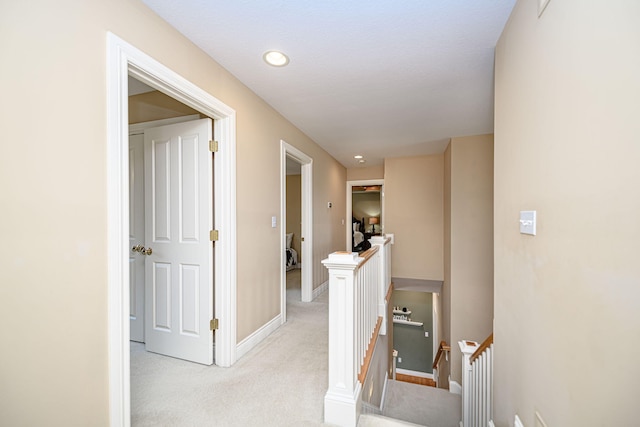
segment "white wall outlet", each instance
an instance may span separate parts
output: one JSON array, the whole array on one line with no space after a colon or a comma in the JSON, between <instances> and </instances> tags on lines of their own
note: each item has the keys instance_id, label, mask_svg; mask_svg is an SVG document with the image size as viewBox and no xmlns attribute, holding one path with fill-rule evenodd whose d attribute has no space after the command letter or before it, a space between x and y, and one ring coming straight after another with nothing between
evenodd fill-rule
<instances>
[{"instance_id":1,"label":"white wall outlet","mask_svg":"<svg viewBox=\"0 0 640 427\"><path fill-rule=\"evenodd\" d=\"M276 216L272 216L271 221L271 226L272 228L276 228L277 226L277 218Z\"/></svg>"},{"instance_id":2,"label":"white wall outlet","mask_svg":"<svg viewBox=\"0 0 640 427\"><path fill-rule=\"evenodd\" d=\"M332 208L332 203L330 202L328 202L327 205L328 208Z\"/></svg>"},{"instance_id":3,"label":"white wall outlet","mask_svg":"<svg viewBox=\"0 0 640 427\"><path fill-rule=\"evenodd\" d=\"M385 232L385 237L390 238L390 244L394 244L394 234L386 233Z\"/></svg>"},{"instance_id":4,"label":"white wall outlet","mask_svg":"<svg viewBox=\"0 0 640 427\"><path fill-rule=\"evenodd\" d=\"M520 217L519 221L520 227L520 233L523 234L536 235L536 211L520 211Z\"/></svg>"},{"instance_id":5,"label":"white wall outlet","mask_svg":"<svg viewBox=\"0 0 640 427\"><path fill-rule=\"evenodd\" d=\"M429 332L427 331L425 331L424 334L427 339L429 336Z\"/></svg>"},{"instance_id":6,"label":"white wall outlet","mask_svg":"<svg viewBox=\"0 0 640 427\"><path fill-rule=\"evenodd\" d=\"M345 225L345 219L342 219L341 221L341 225Z\"/></svg>"},{"instance_id":7,"label":"white wall outlet","mask_svg":"<svg viewBox=\"0 0 640 427\"><path fill-rule=\"evenodd\" d=\"M402 363L402 358L400 357L397 358L398 363Z\"/></svg>"}]
</instances>

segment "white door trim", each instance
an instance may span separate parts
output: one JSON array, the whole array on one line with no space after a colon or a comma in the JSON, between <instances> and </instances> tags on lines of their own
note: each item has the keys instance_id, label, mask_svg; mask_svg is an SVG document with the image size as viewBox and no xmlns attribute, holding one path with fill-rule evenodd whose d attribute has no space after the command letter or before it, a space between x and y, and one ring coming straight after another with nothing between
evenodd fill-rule
<instances>
[{"instance_id":1,"label":"white door trim","mask_svg":"<svg viewBox=\"0 0 640 427\"><path fill-rule=\"evenodd\" d=\"M361 180L347 181L346 186L346 219L347 217L346 226L346 243L347 251L352 251L352 238L353 232L352 219L353 215L352 206L352 187L357 186L362 186L381 185L381 212L382 222L380 225L380 229L384 234L384 226L385 216L384 212L385 208L384 199L384 179L374 179L372 180Z\"/></svg>"},{"instance_id":2,"label":"white door trim","mask_svg":"<svg viewBox=\"0 0 640 427\"><path fill-rule=\"evenodd\" d=\"M237 278L236 231L236 126L235 111L212 96L112 33L107 33L107 199L108 217L107 230L108 250L107 254L109 378L110 422L111 426L130 426L130 379L129 336L128 207L128 74L214 119L214 137L220 142L220 149L214 158L214 227L220 231L220 239L216 244L214 257L215 269L215 315L219 320L220 328L216 333L216 365L229 366L236 361L236 282Z\"/></svg>"},{"instance_id":3,"label":"white door trim","mask_svg":"<svg viewBox=\"0 0 640 427\"><path fill-rule=\"evenodd\" d=\"M301 216L302 220L301 235L304 240L301 244L301 254L304 258L301 275L301 301L306 302L313 301L313 187L312 183L313 169L313 159L301 151L281 139L281 229L281 285L281 305L282 321L286 322L286 270L285 266L286 230L286 157L290 157L301 164Z\"/></svg>"}]
</instances>

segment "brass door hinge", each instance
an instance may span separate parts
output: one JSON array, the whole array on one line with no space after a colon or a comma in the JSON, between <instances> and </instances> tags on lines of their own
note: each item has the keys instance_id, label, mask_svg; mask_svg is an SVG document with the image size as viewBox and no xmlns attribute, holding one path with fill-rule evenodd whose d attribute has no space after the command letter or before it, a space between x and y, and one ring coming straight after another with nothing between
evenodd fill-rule
<instances>
[{"instance_id":1,"label":"brass door hinge","mask_svg":"<svg viewBox=\"0 0 640 427\"><path fill-rule=\"evenodd\" d=\"M218 152L218 141L212 140L210 140L209 143L209 150L212 152Z\"/></svg>"},{"instance_id":2,"label":"brass door hinge","mask_svg":"<svg viewBox=\"0 0 640 427\"><path fill-rule=\"evenodd\" d=\"M217 330L218 328L218 319L216 318L210 320L210 330Z\"/></svg>"},{"instance_id":3,"label":"brass door hinge","mask_svg":"<svg viewBox=\"0 0 640 427\"><path fill-rule=\"evenodd\" d=\"M219 235L219 234L218 230L211 230L210 233L210 240L213 241L218 241Z\"/></svg>"}]
</instances>

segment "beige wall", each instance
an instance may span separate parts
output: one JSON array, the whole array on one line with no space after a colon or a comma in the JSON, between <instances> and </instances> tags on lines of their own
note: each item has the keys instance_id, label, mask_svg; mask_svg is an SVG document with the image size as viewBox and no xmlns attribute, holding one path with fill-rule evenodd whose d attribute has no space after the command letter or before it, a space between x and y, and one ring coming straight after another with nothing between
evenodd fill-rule
<instances>
[{"instance_id":1,"label":"beige wall","mask_svg":"<svg viewBox=\"0 0 640 427\"><path fill-rule=\"evenodd\" d=\"M355 167L347 169L347 181L363 180L384 179L384 165L377 165L379 166L361 167Z\"/></svg>"},{"instance_id":2,"label":"beige wall","mask_svg":"<svg viewBox=\"0 0 640 427\"><path fill-rule=\"evenodd\" d=\"M298 255L298 262L302 262L301 243L301 175L286 175L286 233L293 233L292 248L295 249Z\"/></svg>"},{"instance_id":3,"label":"beige wall","mask_svg":"<svg viewBox=\"0 0 640 427\"><path fill-rule=\"evenodd\" d=\"M434 155L385 159L385 217L384 222L385 232L394 234L395 242L392 248L392 276L396 277L431 280L443 280L443 191L444 159L442 155Z\"/></svg>"},{"instance_id":4,"label":"beige wall","mask_svg":"<svg viewBox=\"0 0 640 427\"><path fill-rule=\"evenodd\" d=\"M280 229L271 229L271 217L280 211L279 143L282 138L314 158L314 285L319 286L328 276L318 261L330 252L344 248L344 229L340 221L345 211L346 169L227 72L137 0L94 1L66 0L55 2L36 0L28 2L1 2L0 7L0 49L12 65L0 67L0 87L5 108L0 116L0 125L7 143L0 159L0 192L3 196L0 255L0 314L18 327L3 327L0 339L7 350L0 354L0 375L4 392L0 404L0 425L85 425L104 426L108 424L107 272L106 51L106 35L109 30L237 110L238 341L278 315L280 304L280 251ZM334 203L333 211L325 208L328 200ZM37 128L43 136L33 137L32 131Z\"/></svg>"},{"instance_id":5,"label":"beige wall","mask_svg":"<svg viewBox=\"0 0 640 427\"><path fill-rule=\"evenodd\" d=\"M443 340L452 347L452 353L456 351L456 343L452 341L451 336L451 166L451 144L448 144L444 154L444 199L443 214L444 212L443 231L444 236L443 243L443 258L444 278L442 288L441 298L442 328L440 340ZM438 385L444 388L449 388L449 378L451 367L449 361L445 360L438 371Z\"/></svg>"},{"instance_id":6,"label":"beige wall","mask_svg":"<svg viewBox=\"0 0 640 427\"><path fill-rule=\"evenodd\" d=\"M130 124L183 116L197 114L199 114L199 112L164 94L158 91L154 91L136 95L129 96L129 101L128 105L129 111L129 122Z\"/></svg>"},{"instance_id":7,"label":"beige wall","mask_svg":"<svg viewBox=\"0 0 640 427\"><path fill-rule=\"evenodd\" d=\"M445 220L445 280L443 290L447 303L449 329L446 334L453 349L450 366L451 379L461 384L461 356L457 343L462 340L471 340L481 342L490 335L493 329L493 134L458 138L452 138L445 154L445 211L448 216Z\"/></svg>"},{"instance_id":8,"label":"beige wall","mask_svg":"<svg viewBox=\"0 0 640 427\"><path fill-rule=\"evenodd\" d=\"M638 362L640 327L640 268L638 244L640 240L640 142L640 82L640 2L619 0L604 2L575 0L551 1L541 18L537 17L537 0L519 0L496 49L495 172L495 416L498 426L512 425L516 412L526 426L534 426L534 411L539 411L548 426L637 426L637 398L640 393L640 366ZM537 236L520 235L518 224L519 210L537 210Z\"/></svg>"}]
</instances>

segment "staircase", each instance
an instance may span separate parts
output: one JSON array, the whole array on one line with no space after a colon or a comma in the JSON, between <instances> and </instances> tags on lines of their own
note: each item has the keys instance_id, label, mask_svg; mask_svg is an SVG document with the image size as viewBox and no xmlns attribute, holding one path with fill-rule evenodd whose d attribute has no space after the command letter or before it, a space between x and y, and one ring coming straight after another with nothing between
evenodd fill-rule
<instances>
[{"instance_id":1,"label":"staircase","mask_svg":"<svg viewBox=\"0 0 640 427\"><path fill-rule=\"evenodd\" d=\"M461 396L442 389L397 381L389 380L387 385L382 415L365 414L361 415L358 423L358 427L381 426L412 426L443 427L459 427L461 418Z\"/></svg>"}]
</instances>

